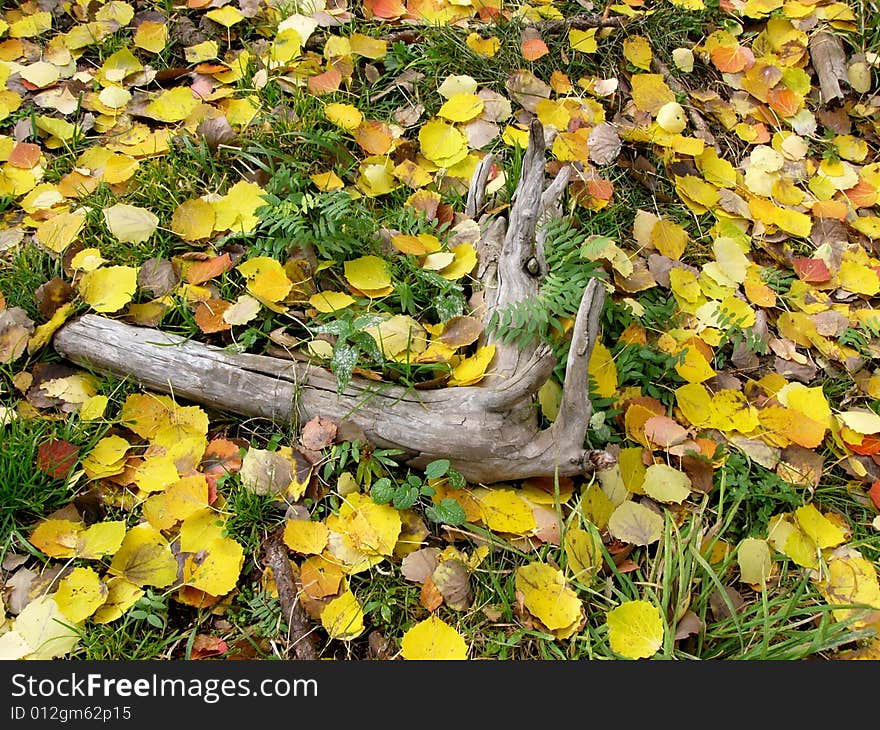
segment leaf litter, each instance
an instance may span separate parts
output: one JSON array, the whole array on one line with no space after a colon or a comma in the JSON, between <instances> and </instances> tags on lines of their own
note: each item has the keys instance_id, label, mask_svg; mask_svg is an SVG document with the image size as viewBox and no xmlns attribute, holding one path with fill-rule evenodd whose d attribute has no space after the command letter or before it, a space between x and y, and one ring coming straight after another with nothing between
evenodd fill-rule
<instances>
[{"instance_id":1,"label":"leaf litter","mask_svg":"<svg viewBox=\"0 0 880 730\"><path fill-rule=\"evenodd\" d=\"M466 520L520 548L558 547L567 567L532 560L516 569L517 619L565 641L582 631L591 605L581 587L605 569L612 550L657 546L669 520L679 525L736 453L753 459L810 498L832 469L879 510L880 440L877 296L880 292L876 82L878 57L845 42L860 30L860 17L843 2L783 3L731 0L720 5L724 24L672 52L673 73L650 36L620 32L627 20L647 19L665 3L611 5L603 15L621 22L552 36L545 23L565 17L556 4L364 2L362 18L381 21L381 31L439 23L467 31L466 46L479 59L502 53L502 21L522 22L519 68L493 86L476 81L463 63L421 99L415 91L424 76L405 71L381 95L401 94L408 102L384 112L348 91L397 52L389 40L346 30L361 14L341 2L285 16L273 3L191 3L175 12L117 1L59 8L28 2L5 13L0 32L0 193L5 201L0 246L5 258L32 244L57 264L62 276L42 282L39 313L12 304L19 292L0 292L0 363L13 369L0 420L52 418L54 410L111 427L86 450L59 438L41 444L35 467L53 479L99 487L102 501L125 517L86 524L76 509L40 520L29 532L30 543L50 558L80 561L47 592L29 597L0 627L0 656L44 659L69 654L79 639L59 623L116 622L153 586L182 604L222 610L238 589L246 557L241 543L229 535L228 480L293 510L327 491L312 460L347 442L341 425L320 417L305 425L297 442L265 448L209 436L209 415L149 392L129 395L115 416L89 375L37 367L55 331L78 312L93 311L156 327L185 310L205 340L225 344L254 334L253 322L313 321L349 344L347 350L320 336L276 338L303 354L331 359L341 385L356 370L387 379L397 367L431 364L429 378L450 387L478 384L491 369L494 353L462 296L480 258L450 193L462 194L484 155L524 149L533 116L542 122L553 169L571 165L570 203L589 216L618 203L617 164L657 192L660 177L678 206L635 210L631 229L585 243L583 257L606 268L615 305L629 313L631 323L613 338L607 329L590 362L594 396L615 412L620 463L562 494L528 484L491 488L431 478L425 496L449 523L435 543L405 488L380 504L363 474L337 481L338 507L323 517L295 512L285 519L284 536L313 612L331 640L354 642L369 625L351 578L390 561L422 588L421 607L430 614L399 637L403 658L467 658L468 644L437 610L467 611L473 598L472 579L489 550L461 551L453 528ZM143 171L184 144L239 151L275 111L261 94L272 83L295 114L296 99L311 98L339 136L350 166L317 163L296 214L339 192L354 200L379 201L404 191L410 227L379 230L389 246L347 251L322 250L320 259L258 247L275 191L264 177L239 167L208 188L176 191L168 202L139 195ZM764 534L743 538L735 548L737 579L753 592L767 591L781 558L805 569L826 602L872 608L834 610L835 618L874 628L880 603L875 565L853 545L846 517L809 504L770 516ZM611 649L623 658L650 658L664 645L664 619L648 600L629 600L606 612ZM667 399L629 380L619 357L630 347L647 347L673 362ZM606 74L570 78L562 69L570 60L595 58L616 44L626 63ZM449 303L448 309L406 306L414 277L431 282ZM654 292L673 305L661 331L647 327L641 295ZM501 191L513 171L495 162L486 192ZM198 657L222 653L223 640L200 634ZM828 396L823 376L851 382L845 398ZM151 254L133 262L118 244L146 245ZM376 312L383 316L356 327L345 316ZM686 12L704 12L703 0L670 3ZM181 66L161 67L168 51ZM559 530L557 514L576 519ZM549 75L539 60L560 63Z\"/></svg>"}]
</instances>

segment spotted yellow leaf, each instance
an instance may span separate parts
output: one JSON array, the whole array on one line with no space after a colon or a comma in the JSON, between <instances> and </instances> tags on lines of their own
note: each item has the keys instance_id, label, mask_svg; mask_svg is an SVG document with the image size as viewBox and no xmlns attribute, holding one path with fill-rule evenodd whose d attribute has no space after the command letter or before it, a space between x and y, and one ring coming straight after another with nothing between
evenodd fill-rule
<instances>
[{"instance_id":1,"label":"spotted yellow leaf","mask_svg":"<svg viewBox=\"0 0 880 730\"><path fill-rule=\"evenodd\" d=\"M649 602L641 600L626 601L606 614L606 622L609 632L609 642L613 651L629 659L642 659L652 657L662 646L664 634L664 624L662 616L658 608Z\"/></svg>"},{"instance_id":2,"label":"spotted yellow leaf","mask_svg":"<svg viewBox=\"0 0 880 730\"><path fill-rule=\"evenodd\" d=\"M416 624L406 631L401 640L401 655L408 660L466 660L468 655L468 645L465 639L451 626L433 614L426 619Z\"/></svg>"}]
</instances>

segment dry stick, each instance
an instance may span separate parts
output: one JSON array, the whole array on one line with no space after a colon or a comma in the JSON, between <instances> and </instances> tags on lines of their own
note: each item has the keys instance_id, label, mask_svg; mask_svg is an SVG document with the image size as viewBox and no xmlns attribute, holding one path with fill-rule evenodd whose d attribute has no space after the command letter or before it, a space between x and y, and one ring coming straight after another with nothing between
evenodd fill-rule
<instances>
[{"instance_id":1,"label":"dry stick","mask_svg":"<svg viewBox=\"0 0 880 730\"><path fill-rule=\"evenodd\" d=\"M555 425L543 430L535 404L537 391L551 374L557 362L550 347L535 344L523 350L492 332L485 339L496 345L496 360L486 378L477 385L420 390L354 377L340 394L335 376L324 367L248 353L236 353L154 329L139 327L90 313L65 324L53 337L58 353L85 367L135 380L144 387L237 414L296 424L318 415L338 421L345 419L362 429L371 445L400 449L407 465L420 470L433 460L444 458L471 483L494 483L543 476L572 476L592 471L605 453L584 450L584 440L592 410L587 387L587 364L597 333L596 324L606 290L597 280L586 289L572 329L573 341L563 388L564 413ZM535 119L507 222L502 215L485 221L485 230L478 247L489 259L479 270L485 309L480 313L487 324L496 309L535 299L542 281L537 224L557 212L555 204L564 187L560 176L545 190L545 144L541 122Z\"/></svg>"},{"instance_id":2,"label":"dry stick","mask_svg":"<svg viewBox=\"0 0 880 730\"><path fill-rule=\"evenodd\" d=\"M699 133L699 135L706 143L711 144L720 156L721 150L716 139L709 129L709 125L696 108L689 104L686 108L687 113L692 123ZM672 91L679 94L689 94L689 90L676 79L667 65L655 56L651 60L655 71L663 76L667 84Z\"/></svg>"},{"instance_id":3,"label":"dry stick","mask_svg":"<svg viewBox=\"0 0 880 730\"><path fill-rule=\"evenodd\" d=\"M297 660L316 660L318 656L309 619L299 600L287 550L282 540L282 535L279 530L268 537L264 545L265 560L272 573L277 590L282 611L287 622L289 636Z\"/></svg>"}]
</instances>

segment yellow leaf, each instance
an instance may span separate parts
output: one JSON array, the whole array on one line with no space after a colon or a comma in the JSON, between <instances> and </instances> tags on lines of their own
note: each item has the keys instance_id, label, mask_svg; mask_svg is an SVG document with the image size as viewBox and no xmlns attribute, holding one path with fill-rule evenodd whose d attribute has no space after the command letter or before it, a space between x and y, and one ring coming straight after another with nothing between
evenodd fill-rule
<instances>
[{"instance_id":1,"label":"yellow leaf","mask_svg":"<svg viewBox=\"0 0 880 730\"><path fill-rule=\"evenodd\" d=\"M662 516L642 504L628 500L616 507L608 520L608 529L616 539L638 545L648 545L659 540L662 535L664 520Z\"/></svg>"},{"instance_id":2,"label":"yellow leaf","mask_svg":"<svg viewBox=\"0 0 880 730\"><path fill-rule=\"evenodd\" d=\"M133 40L135 46L152 53L160 53L165 47L168 40L168 31L165 23L153 21L144 21L138 27L135 33Z\"/></svg>"},{"instance_id":3,"label":"yellow leaf","mask_svg":"<svg viewBox=\"0 0 880 730\"><path fill-rule=\"evenodd\" d=\"M870 609L850 608L833 609L833 615L839 621L854 619L852 626L858 628L875 625L877 621L877 613L880 608L880 587L874 562L866 558L859 552L851 548L839 547L829 556L827 562L827 574L817 582L817 588L829 605L868 605Z\"/></svg>"},{"instance_id":4,"label":"yellow leaf","mask_svg":"<svg viewBox=\"0 0 880 730\"><path fill-rule=\"evenodd\" d=\"M199 101L189 87L177 87L163 92L146 105L144 113L158 121L171 123L181 121L187 118L198 105Z\"/></svg>"},{"instance_id":5,"label":"yellow leaf","mask_svg":"<svg viewBox=\"0 0 880 730\"><path fill-rule=\"evenodd\" d=\"M103 417L109 402L109 397L102 395L95 395L88 398L83 404L80 410L79 415L81 420L87 421L97 420Z\"/></svg>"},{"instance_id":6,"label":"yellow leaf","mask_svg":"<svg viewBox=\"0 0 880 730\"><path fill-rule=\"evenodd\" d=\"M453 368L452 375L447 384L451 386L468 386L476 384L483 378L495 355L495 345L488 345L479 348L473 356L466 358Z\"/></svg>"},{"instance_id":7,"label":"yellow leaf","mask_svg":"<svg viewBox=\"0 0 880 730\"><path fill-rule=\"evenodd\" d=\"M683 227L673 221L662 219L656 223L651 232L651 241L660 253L675 260L679 260L684 251L689 240L689 236Z\"/></svg>"},{"instance_id":8,"label":"yellow leaf","mask_svg":"<svg viewBox=\"0 0 880 730\"><path fill-rule=\"evenodd\" d=\"M68 653L78 644L80 636L76 626L71 626L71 622L61 612L52 595L43 595L29 602L17 617L14 626L15 631L32 650L25 658L32 660L42 660L53 659Z\"/></svg>"},{"instance_id":9,"label":"yellow leaf","mask_svg":"<svg viewBox=\"0 0 880 730\"><path fill-rule=\"evenodd\" d=\"M66 321L72 313L76 306L75 302L68 302L57 309L54 313L49 321L37 327L28 341L28 353L32 354L48 344L54 334ZM80 417L85 418L81 410Z\"/></svg>"},{"instance_id":10,"label":"yellow leaf","mask_svg":"<svg viewBox=\"0 0 880 730\"><path fill-rule=\"evenodd\" d=\"M158 226L159 218L155 214L148 210L127 204L119 203L103 210L104 219L111 234L124 243L141 243L147 241Z\"/></svg>"},{"instance_id":11,"label":"yellow leaf","mask_svg":"<svg viewBox=\"0 0 880 730\"><path fill-rule=\"evenodd\" d=\"M644 492L653 499L659 502L680 504L690 495L691 487L691 481L686 473L665 464L651 464L646 471L643 486Z\"/></svg>"},{"instance_id":12,"label":"yellow leaf","mask_svg":"<svg viewBox=\"0 0 880 730\"><path fill-rule=\"evenodd\" d=\"M464 638L451 626L433 614L426 619L416 624L406 631L401 640L401 655L408 660L467 660L468 646Z\"/></svg>"},{"instance_id":13,"label":"yellow leaf","mask_svg":"<svg viewBox=\"0 0 880 730\"><path fill-rule=\"evenodd\" d=\"M682 349L685 358L674 366L677 373L688 382L693 384L702 382L715 376L715 372L700 351L696 347L688 346Z\"/></svg>"},{"instance_id":14,"label":"yellow leaf","mask_svg":"<svg viewBox=\"0 0 880 730\"><path fill-rule=\"evenodd\" d=\"M258 256L240 264L235 268L247 279L247 291L261 302L274 304L284 299L289 293L293 285L280 262L270 257Z\"/></svg>"},{"instance_id":15,"label":"yellow leaf","mask_svg":"<svg viewBox=\"0 0 880 730\"><path fill-rule=\"evenodd\" d=\"M208 507L209 493L207 480L203 474L197 474L178 479L170 484L159 494L149 497L143 504L143 515L152 526L160 530L167 530L173 527L176 523L184 520L196 512Z\"/></svg>"},{"instance_id":16,"label":"yellow leaf","mask_svg":"<svg viewBox=\"0 0 880 730\"><path fill-rule=\"evenodd\" d=\"M244 560L244 550L238 542L225 535L225 520L212 509L205 507L189 515L182 523L179 530L181 552L192 553L184 562L183 579L185 584L214 596L221 596L233 590L237 583Z\"/></svg>"},{"instance_id":17,"label":"yellow leaf","mask_svg":"<svg viewBox=\"0 0 880 730\"><path fill-rule=\"evenodd\" d=\"M92 450L81 462L87 476L91 479L98 479L121 473L124 467L126 453L130 446L129 442L121 437L114 435L100 439Z\"/></svg>"},{"instance_id":18,"label":"yellow leaf","mask_svg":"<svg viewBox=\"0 0 880 730\"><path fill-rule=\"evenodd\" d=\"M217 42L213 40L207 40L200 43L190 46L184 48L184 56L187 62L191 64L196 64L212 60L218 58L219 47Z\"/></svg>"},{"instance_id":19,"label":"yellow leaf","mask_svg":"<svg viewBox=\"0 0 880 730\"><path fill-rule=\"evenodd\" d=\"M126 523L121 520L118 521L108 521L96 523L78 533L77 538L75 552L76 557L83 559L99 559L105 556L115 554L122 544L126 531Z\"/></svg>"},{"instance_id":20,"label":"yellow leaf","mask_svg":"<svg viewBox=\"0 0 880 730\"><path fill-rule=\"evenodd\" d=\"M83 621L94 613L106 600L108 596L108 589L96 572L88 568L76 567L60 581L54 597L60 611L70 622L77 623Z\"/></svg>"},{"instance_id":21,"label":"yellow leaf","mask_svg":"<svg viewBox=\"0 0 880 730\"><path fill-rule=\"evenodd\" d=\"M536 528L535 517L529 504L524 500L513 489L493 488L484 492L478 497L478 501L483 521L489 530L524 535Z\"/></svg>"},{"instance_id":22,"label":"yellow leaf","mask_svg":"<svg viewBox=\"0 0 880 730\"><path fill-rule=\"evenodd\" d=\"M194 241L210 237L214 230L215 222L215 210L211 204L200 198L196 198L184 202L176 208L172 216L170 228L175 234L186 241Z\"/></svg>"},{"instance_id":23,"label":"yellow leaf","mask_svg":"<svg viewBox=\"0 0 880 730\"><path fill-rule=\"evenodd\" d=\"M29 535L28 539L31 544L49 557L58 558L70 558L75 556L78 537L83 527L83 523L62 519L47 519L40 522Z\"/></svg>"},{"instance_id":24,"label":"yellow leaf","mask_svg":"<svg viewBox=\"0 0 880 730\"><path fill-rule=\"evenodd\" d=\"M211 541L205 544L196 555L188 558L184 566L184 581L187 585L214 596L222 596L235 589L244 561L244 551L242 546L233 539L218 533Z\"/></svg>"},{"instance_id":25,"label":"yellow leaf","mask_svg":"<svg viewBox=\"0 0 880 730\"><path fill-rule=\"evenodd\" d=\"M846 427L860 434L873 434L880 433L880 417L872 411L848 410L836 415Z\"/></svg>"},{"instance_id":26,"label":"yellow leaf","mask_svg":"<svg viewBox=\"0 0 880 730\"><path fill-rule=\"evenodd\" d=\"M704 386L698 383L688 383L675 390L676 403L684 416L693 426L698 427L707 425L711 418L712 398Z\"/></svg>"},{"instance_id":27,"label":"yellow leaf","mask_svg":"<svg viewBox=\"0 0 880 730\"><path fill-rule=\"evenodd\" d=\"M629 659L640 659L652 657L662 646L664 634L664 621L658 608L645 600L626 601L606 614L606 622L609 632L609 642L612 650Z\"/></svg>"},{"instance_id":28,"label":"yellow leaf","mask_svg":"<svg viewBox=\"0 0 880 730\"><path fill-rule=\"evenodd\" d=\"M408 315L394 315L383 320L378 324L363 330L375 340L384 357L391 359L400 359L407 361L411 359L411 355L416 355L424 351L427 346L427 332L418 321Z\"/></svg>"},{"instance_id":29,"label":"yellow leaf","mask_svg":"<svg viewBox=\"0 0 880 730\"><path fill-rule=\"evenodd\" d=\"M338 597L333 599L326 605L321 613L321 623L327 631L330 638L342 640L351 640L361 635L365 629L363 609L357 599L350 590L346 590Z\"/></svg>"},{"instance_id":30,"label":"yellow leaf","mask_svg":"<svg viewBox=\"0 0 880 730\"><path fill-rule=\"evenodd\" d=\"M177 580L178 565L167 541L160 532L148 524L142 523L130 529L124 538L121 546L114 556L110 566L110 573L118 575L139 586L167 587Z\"/></svg>"},{"instance_id":31,"label":"yellow leaf","mask_svg":"<svg viewBox=\"0 0 880 730\"><path fill-rule=\"evenodd\" d=\"M637 109L656 115L660 108L666 103L676 101L674 93L667 85L664 78L661 74L637 73L631 76L632 92L632 99Z\"/></svg>"},{"instance_id":32,"label":"yellow leaf","mask_svg":"<svg viewBox=\"0 0 880 730\"><path fill-rule=\"evenodd\" d=\"M335 102L327 105L324 109L324 115L330 122L347 131L352 132L358 128L364 120L363 116L359 109L353 105Z\"/></svg>"},{"instance_id":33,"label":"yellow leaf","mask_svg":"<svg viewBox=\"0 0 880 730\"><path fill-rule=\"evenodd\" d=\"M106 583L108 594L106 600L95 612L91 618L92 622L99 624L109 623L123 616L145 593L143 589L120 576L113 576Z\"/></svg>"},{"instance_id":34,"label":"yellow leaf","mask_svg":"<svg viewBox=\"0 0 880 730\"><path fill-rule=\"evenodd\" d=\"M588 367L588 372L591 379L591 390L598 398L612 398L616 392L618 385L618 372L611 352L602 342L597 341L590 356Z\"/></svg>"},{"instance_id":35,"label":"yellow leaf","mask_svg":"<svg viewBox=\"0 0 880 730\"><path fill-rule=\"evenodd\" d=\"M652 49L647 39L642 36L637 35L624 39L623 48L623 53L625 57L632 65L645 71L649 71L651 67L652 55Z\"/></svg>"},{"instance_id":36,"label":"yellow leaf","mask_svg":"<svg viewBox=\"0 0 880 730\"><path fill-rule=\"evenodd\" d=\"M353 493L348 496L339 511L340 523L340 531L344 533L344 541L355 549L369 556L391 556L402 527L400 512L389 505L375 503L368 495Z\"/></svg>"},{"instance_id":37,"label":"yellow leaf","mask_svg":"<svg viewBox=\"0 0 880 730\"><path fill-rule=\"evenodd\" d=\"M39 224L36 230L36 240L46 248L57 253L62 253L76 238L84 225L86 217L85 211L80 210L72 212L59 213Z\"/></svg>"},{"instance_id":38,"label":"yellow leaf","mask_svg":"<svg viewBox=\"0 0 880 730\"><path fill-rule=\"evenodd\" d=\"M618 458L618 462L621 478L627 491L636 494L645 494L644 484L647 468L643 460L643 456L645 452L645 447L637 446L639 447L628 447L621 449Z\"/></svg>"},{"instance_id":39,"label":"yellow leaf","mask_svg":"<svg viewBox=\"0 0 880 730\"><path fill-rule=\"evenodd\" d=\"M331 291L323 291L312 295L309 299L309 304L321 313L328 313L342 310L355 303L355 299L349 295L343 292Z\"/></svg>"},{"instance_id":40,"label":"yellow leaf","mask_svg":"<svg viewBox=\"0 0 880 730\"><path fill-rule=\"evenodd\" d=\"M726 276L735 282L740 284L745 281L750 263L744 252L742 247L735 239L728 237L719 237L713 243L713 251L717 261Z\"/></svg>"},{"instance_id":41,"label":"yellow leaf","mask_svg":"<svg viewBox=\"0 0 880 730\"><path fill-rule=\"evenodd\" d=\"M94 311L102 313L115 313L131 301L137 288L137 280L138 268L129 266L111 266L101 268L85 273L79 283L79 290L85 302L89 304Z\"/></svg>"},{"instance_id":42,"label":"yellow leaf","mask_svg":"<svg viewBox=\"0 0 880 730\"><path fill-rule=\"evenodd\" d=\"M598 575L604 561L600 539L592 533L579 528L566 529L563 546L566 557L566 566L573 580L584 585L589 585Z\"/></svg>"},{"instance_id":43,"label":"yellow leaf","mask_svg":"<svg viewBox=\"0 0 880 730\"><path fill-rule=\"evenodd\" d=\"M468 146L466 137L455 127L440 119L431 119L421 127L418 135L422 153L426 158L439 167L450 167L463 160L468 155Z\"/></svg>"},{"instance_id":44,"label":"yellow leaf","mask_svg":"<svg viewBox=\"0 0 880 730\"><path fill-rule=\"evenodd\" d=\"M251 233L260 221L255 211L266 203L262 188L257 184L244 181L240 181L231 187L222 198L212 203L215 213L214 230L219 231L230 230L237 233Z\"/></svg>"},{"instance_id":45,"label":"yellow leaf","mask_svg":"<svg viewBox=\"0 0 880 730\"><path fill-rule=\"evenodd\" d=\"M746 538L740 542L737 551L737 559L740 570L740 580L750 585L764 586L771 576L773 564L769 546L766 540L754 538Z\"/></svg>"},{"instance_id":46,"label":"yellow leaf","mask_svg":"<svg viewBox=\"0 0 880 730\"><path fill-rule=\"evenodd\" d=\"M245 19L245 16L235 7L231 5L227 5L219 8L212 9L205 14L209 19L227 28L229 28Z\"/></svg>"},{"instance_id":47,"label":"yellow leaf","mask_svg":"<svg viewBox=\"0 0 880 730\"><path fill-rule=\"evenodd\" d=\"M845 259L841 262L838 274L840 286L851 292L868 296L873 296L880 293L880 277L875 269L867 265L850 260Z\"/></svg>"},{"instance_id":48,"label":"yellow leaf","mask_svg":"<svg viewBox=\"0 0 880 730\"><path fill-rule=\"evenodd\" d=\"M329 171L322 173L314 173L310 175L310 178L319 190L326 192L345 188L345 184L334 171Z\"/></svg>"},{"instance_id":49,"label":"yellow leaf","mask_svg":"<svg viewBox=\"0 0 880 730\"><path fill-rule=\"evenodd\" d=\"M562 572L550 565L540 562L533 562L516 568L515 580L516 590L522 594L524 604L528 611L551 631L567 628L581 619L583 611L583 604L575 592L568 584Z\"/></svg>"},{"instance_id":50,"label":"yellow leaf","mask_svg":"<svg viewBox=\"0 0 880 730\"><path fill-rule=\"evenodd\" d=\"M367 291L380 290L392 284L388 263L383 259L372 254L344 262L344 276L351 286L361 291Z\"/></svg>"},{"instance_id":51,"label":"yellow leaf","mask_svg":"<svg viewBox=\"0 0 880 730\"><path fill-rule=\"evenodd\" d=\"M382 59L387 53L388 42L371 36L358 33L353 33L348 39L352 53L374 60Z\"/></svg>"},{"instance_id":52,"label":"yellow leaf","mask_svg":"<svg viewBox=\"0 0 880 730\"><path fill-rule=\"evenodd\" d=\"M847 538L842 529L820 512L814 505L810 504L799 508L795 512L795 518L799 527L812 541L820 549L836 547L845 542Z\"/></svg>"},{"instance_id":53,"label":"yellow leaf","mask_svg":"<svg viewBox=\"0 0 880 730\"><path fill-rule=\"evenodd\" d=\"M597 29L593 28L582 30L571 28L568 35L570 46L574 50L589 54L597 52L598 47L596 37Z\"/></svg>"},{"instance_id":54,"label":"yellow leaf","mask_svg":"<svg viewBox=\"0 0 880 730\"><path fill-rule=\"evenodd\" d=\"M500 49L501 44L500 39L494 36L484 39L475 32L471 32L467 37L465 41L466 45L476 54L485 58L491 58L495 56Z\"/></svg>"},{"instance_id":55,"label":"yellow leaf","mask_svg":"<svg viewBox=\"0 0 880 730\"><path fill-rule=\"evenodd\" d=\"M477 117L482 113L485 106L484 100L476 94L469 94L461 93L452 96L442 105L438 112L439 116L451 122L456 123L467 122Z\"/></svg>"},{"instance_id":56,"label":"yellow leaf","mask_svg":"<svg viewBox=\"0 0 880 730\"><path fill-rule=\"evenodd\" d=\"M451 281L462 277L470 273L476 265L477 261L477 254L472 244L468 243L462 243L452 248L450 252L455 257L449 264L441 269L439 273L443 278Z\"/></svg>"},{"instance_id":57,"label":"yellow leaf","mask_svg":"<svg viewBox=\"0 0 880 730\"><path fill-rule=\"evenodd\" d=\"M291 520L286 521L284 533L284 542L293 551L307 555L319 555L327 545L330 531L324 523L308 520Z\"/></svg>"}]
</instances>

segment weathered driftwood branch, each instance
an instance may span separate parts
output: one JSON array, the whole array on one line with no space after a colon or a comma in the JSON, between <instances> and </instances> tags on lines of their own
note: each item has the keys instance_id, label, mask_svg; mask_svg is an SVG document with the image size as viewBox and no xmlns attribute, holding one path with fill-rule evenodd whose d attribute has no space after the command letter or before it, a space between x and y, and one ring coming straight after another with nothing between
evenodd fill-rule
<instances>
[{"instance_id":1,"label":"weathered driftwood branch","mask_svg":"<svg viewBox=\"0 0 880 730\"><path fill-rule=\"evenodd\" d=\"M307 614L299 600L295 581L292 572L288 550L283 541L282 532L277 531L268 537L264 547L266 565L271 569L283 615L288 628L288 635L296 659L305 661L318 659L315 636Z\"/></svg>"},{"instance_id":2,"label":"weathered driftwood branch","mask_svg":"<svg viewBox=\"0 0 880 730\"><path fill-rule=\"evenodd\" d=\"M316 365L251 354L236 354L153 329L137 327L98 315L86 315L63 326L54 337L57 352L83 366L133 379L145 387L233 413L288 422L319 416L356 423L375 446L401 448L409 465L419 468L438 458L445 458L472 483L488 483L551 475L569 476L586 472L607 461L607 454L583 449L591 411L588 383L588 362L597 334L605 292L600 280L592 280L585 291L571 333L572 338L558 417L549 428L541 430L535 395L557 364L550 348L540 344L521 350L490 333L485 339L497 347L489 375L478 385L419 391L355 377L343 393L337 393L336 376ZM544 216L554 216L569 173L560 173L545 191L545 148L540 122L533 122L521 176L507 222L499 217L489 222L480 245L482 259L478 271L484 294L486 323L495 309L536 296L546 269L539 224ZM474 209L480 196L473 195Z\"/></svg>"}]
</instances>

